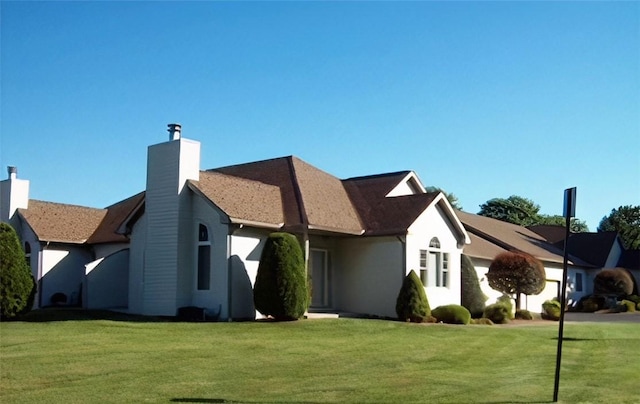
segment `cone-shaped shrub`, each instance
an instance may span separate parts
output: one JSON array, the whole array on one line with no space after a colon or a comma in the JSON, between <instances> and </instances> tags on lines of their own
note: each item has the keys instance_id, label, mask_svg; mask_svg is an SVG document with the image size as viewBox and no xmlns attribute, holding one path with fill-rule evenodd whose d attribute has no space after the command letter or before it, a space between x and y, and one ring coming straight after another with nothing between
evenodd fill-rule
<instances>
[{"instance_id":1,"label":"cone-shaped shrub","mask_svg":"<svg viewBox=\"0 0 640 404\"><path fill-rule=\"evenodd\" d=\"M482 317L484 311L487 298L482 291L480 285L474 265L470 258L466 255L462 254L461 259L461 305L468 309L473 319Z\"/></svg>"},{"instance_id":2,"label":"cone-shaped shrub","mask_svg":"<svg viewBox=\"0 0 640 404\"><path fill-rule=\"evenodd\" d=\"M10 319L21 313L24 313L30 309L28 306L30 297L34 284L31 272L25 260L24 253L20 245L20 242L14 229L6 223L0 223L0 319Z\"/></svg>"},{"instance_id":3,"label":"cone-shaped shrub","mask_svg":"<svg viewBox=\"0 0 640 404\"><path fill-rule=\"evenodd\" d=\"M463 306L453 304L449 305L440 306L433 310L431 314L434 317L440 322L448 324L462 324L466 325L470 323L471 316L470 312Z\"/></svg>"},{"instance_id":4,"label":"cone-shaped shrub","mask_svg":"<svg viewBox=\"0 0 640 404\"><path fill-rule=\"evenodd\" d=\"M398 295L396 303L396 313L399 319L403 321L420 322L427 322L431 312L425 291L421 281L415 271L411 270L409 274L404 278L403 283Z\"/></svg>"},{"instance_id":5,"label":"cone-shaped shrub","mask_svg":"<svg viewBox=\"0 0 640 404\"><path fill-rule=\"evenodd\" d=\"M290 233L271 233L266 242L261 257L254 287L254 303L257 310L265 316L270 316L279 321L297 320L303 316L308 306L308 293L303 254L299 243L295 236Z\"/></svg>"}]
</instances>

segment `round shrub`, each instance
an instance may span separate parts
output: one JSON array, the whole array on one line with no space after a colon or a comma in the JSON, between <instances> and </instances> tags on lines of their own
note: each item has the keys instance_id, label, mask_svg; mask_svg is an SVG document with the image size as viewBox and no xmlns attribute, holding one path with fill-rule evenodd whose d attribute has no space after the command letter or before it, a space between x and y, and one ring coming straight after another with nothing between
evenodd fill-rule
<instances>
[{"instance_id":1,"label":"round shrub","mask_svg":"<svg viewBox=\"0 0 640 404\"><path fill-rule=\"evenodd\" d=\"M529 320L533 320L533 315L527 310L516 310L515 317L516 319Z\"/></svg>"},{"instance_id":2,"label":"round shrub","mask_svg":"<svg viewBox=\"0 0 640 404\"><path fill-rule=\"evenodd\" d=\"M509 322L511 317L510 309L505 303L499 302L487 306L484 312L483 317L489 319L495 324L505 324Z\"/></svg>"},{"instance_id":3,"label":"round shrub","mask_svg":"<svg viewBox=\"0 0 640 404\"><path fill-rule=\"evenodd\" d=\"M396 301L396 314L401 321L407 321L420 323L425 322L429 322L429 318L431 311L425 291L421 281L415 271L411 270L404 279Z\"/></svg>"},{"instance_id":4,"label":"round shrub","mask_svg":"<svg viewBox=\"0 0 640 404\"><path fill-rule=\"evenodd\" d=\"M481 325L494 325L494 324L490 319L486 318L483 317L483 318L472 319L470 323L470 324Z\"/></svg>"},{"instance_id":5,"label":"round shrub","mask_svg":"<svg viewBox=\"0 0 640 404\"><path fill-rule=\"evenodd\" d=\"M508 309L508 313L509 319L513 319L514 317L514 313L513 300L510 295L504 294L497 299L497 303L499 303L504 304L507 309Z\"/></svg>"},{"instance_id":6,"label":"round shrub","mask_svg":"<svg viewBox=\"0 0 640 404\"><path fill-rule=\"evenodd\" d=\"M254 287L254 302L256 309L265 316L272 316L275 320L282 321L297 320L303 316L308 306L309 301L303 254L299 242L293 234L279 232L270 234L267 239L261 255Z\"/></svg>"},{"instance_id":7,"label":"round shrub","mask_svg":"<svg viewBox=\"0 0 640 404\"><path fill-rule=\"evenodd\" d=\"M458 305L453 304L449 305L440 306L433 310L432 309L431 315L435 317L439 322L450 324L462 324L466 325L470 323L471 316L470 312L464 306Z\"/></svg>"},{"instance_id":8,"label":"round shrub","mask_svg":"<svg viewBox=\"0 0 640 404\"><path fill-rule=\"evenodd\" d=\"M625 299L620 302L621 305L626 306L626 311L629 312L635 312L636 310L636 303L632 302L634 301L627 300Z\"/></svg>"},{"instance_id":9,"label":"round shrub","mask_svg":"<svg viewBox=\"0 0 640 404\"><path fill-rule=\"evenodd\" d=\"M542 318L547 320L551 320L558 321L561 315L561 303L557 300L546 300L542 305Z\"/></svg>"},{"instance_id":10,"label":"round shrub","mask_svg":"<svg viewBox=\"0 0 640 404\"><path fill-rule=\"evenodd\" d=\"M628 271L622 268L616 268L612 269L604 269L597 273L594 279L594 294L622 296L630 295L633 293L635 284L634 279Z\"/></svg>"},{"instance_id":11,"label":"round shrub","mask_svg":"<svg viewBox=\"0 0 640 404\"><path fill-rule=\"evenodd\" d=\"M461 305L468 309L471 314L472 318L478 318L482 316L487 298L482 291L480 285L476 271L472 261L467 255L463 254L461 256Z\"/></svg>"},{"instance_id":12,"label":"round shrub","mask_svg":"<svg viewBox=\"0 0 640 404\"><path fill-rule=\"evenodd\" d=\"M13 318L28 311L31 307L29 306L30 296L33 291L34 283L30 269L25 260L23 251L21 245L15 230L7 223L0 223L0 320Z\"/></svg>"}]
</instances>

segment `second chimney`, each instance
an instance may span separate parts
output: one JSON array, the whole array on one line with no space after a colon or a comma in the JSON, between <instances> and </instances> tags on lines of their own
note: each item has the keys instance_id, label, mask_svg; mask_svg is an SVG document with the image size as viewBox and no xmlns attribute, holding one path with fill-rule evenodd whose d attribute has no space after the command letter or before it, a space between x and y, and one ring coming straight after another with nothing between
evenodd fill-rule
<instances>
[{"instance_id":1,"label":"second chimney","mask_svg":"<svg viewBox=\"0 0 640 404\"><path fill-rule=\"evenodd\" d=\"M168 131L170 135L170 140L179 140L181 137L181 125L176 123L170 123L172 124L168 124Z\"/></svg>"}]
</instances>

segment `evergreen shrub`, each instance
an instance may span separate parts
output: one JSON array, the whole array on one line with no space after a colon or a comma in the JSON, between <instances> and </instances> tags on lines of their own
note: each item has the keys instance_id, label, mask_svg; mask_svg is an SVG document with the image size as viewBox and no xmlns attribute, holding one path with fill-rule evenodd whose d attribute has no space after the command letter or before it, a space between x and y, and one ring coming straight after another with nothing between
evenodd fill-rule
<instances>
[{"instance_id":1,"label":"evergreen shrub","mask_svg":"<svg viewBox=\"0 0 640 404\"><path fill-rule=\"evenodd\" d=\"M486 318L482 318L473 319L472 317L470 324L481 325L494 325L494 323L488 318Z\"/></svg>"},{"instance_id":2,"label":"evergreen shrub","mask_svg":"<svg viewBox=\"0 0 640 404\"><path fill-rule=\"evenodd\" d=\"M468 309L471 314L472 318L481 318L484 311L487 296L482 292L476 271L472 261L467 255L463 254L461 256L461 305Z\"/></svg>"},{"instance_id":3,"label":"evergreen shrub","mask_svg":"<svg viewBox=\"0 0 640 404\"><path fill-rule=\"evenodd\" d=\"M513 319L514 317L514 311L513 300L510 295L504 294L498 298L496 302L504 304L507 307L508 311L509 319Z\"/></svg>"},{"instance_id":4,"label":"evergreen shrub","mask_svg":"<svg viewBox=\"0 0 640 404\"><path fill-rule=\"evenodd\" d=\"M542 318L548 320L559 321L561 314L561 303L555 299L545 301L542 305Z\"/></svg>"},{"instance_id":5,"label":"evergreen shrub","mask_svg":"<svg viewBox=\"0 0 640 404\"><path fill-rule=\"evenodd\" d=\"M25 313L30 309L29 303L34 284L30 269L25 260L25 257L15 230L8 223L0 223L0 320L15 318L18 314Z\"/></svg>"},{"instance_id":6,"label":"evergreen shrub","mask_svg":"<svg viewBox=\"0 0 640 404\"><path fill-rule=\"evenodd\" d=\"M430 322L429 319L431 312L427 297L424 288L420 279L413 269L404 279L396 301L396 314L401 321L407 321L420 323L423 322Z\"/></svg>"},{"instance_id":7,"label":"evergreen shrub","mask_svg":"<svg viewBox=\"0 0 640 404\"><path fill-rule=\"evenodd\" d=\"M433 310L432 309L431 315L435 317L439 322L450 324L461 324L465 325L469 324L471 317L469 310L462 306L453 304L449 305L440 306Z\"/></svg>"},{"instance_id":8,"label":"evergreen shrub","mask_svg":"<svg viewBox=\"0 0 640 404\"><path fill-rule=\"evenodd\" d=\"M484 312L483 317L489 319L495 324L505 324L509 322L511 318L510 312L510 308L506 304L502 302L498 302L487 306Z\"/></svg>"},{"instance_id":9,"label":"evergreen shrub","mask_svg":"<svg viewBox=\"0 0 640 404\"><path fill-rule=\"evenodd\" d=\"M533 320L533 315L527 310L516 310L515 317L516 319L529 320Z\"/></svg>"},{"instance_id":10,"label":"evergreen shrub","mask_svg":"<svg viewBox=\"0 0 640 404\"><path fill-rule=\"evenodd\" d=\"M259 264L254 287L254 302L256 309L265 316L270 316L279 321L297 320L303 316L308 306L309 301L308 286L305 274L304 258L300 244L295 236L289 233L277 232L269 235L262 252Z\"/></svg>"},{"instance_id":11,"label":"evergreen shrub","mask_svg":"<svg viewBox=\"0 0 640 404\"><path fill-rule=\"evenodd\" d=\"M623 306L626 306L626 310L624 311L631 312L636 312L636 303L635 303L632 301L624 299L619 303Z\"/></svg>"}]
</instances>

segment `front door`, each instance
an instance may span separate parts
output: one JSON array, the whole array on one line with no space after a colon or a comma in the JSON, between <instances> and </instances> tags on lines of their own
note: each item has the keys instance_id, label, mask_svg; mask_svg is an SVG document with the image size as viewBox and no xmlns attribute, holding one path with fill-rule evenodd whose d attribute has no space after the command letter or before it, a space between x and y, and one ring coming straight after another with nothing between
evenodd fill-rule
<instances>
[{"instance_id":1,"label":"front door","mask_svg":"<svg viewBox=\"0 0 640 404\"><path fill-rule=\"evenodd\" d=\"M311 307L320 308L328 306L328 286L329 282L328 277L328 253L326 250L312 249L310 251L309 270L311 293Z\"/></svg>"}]
</instances>

